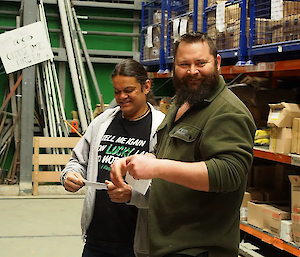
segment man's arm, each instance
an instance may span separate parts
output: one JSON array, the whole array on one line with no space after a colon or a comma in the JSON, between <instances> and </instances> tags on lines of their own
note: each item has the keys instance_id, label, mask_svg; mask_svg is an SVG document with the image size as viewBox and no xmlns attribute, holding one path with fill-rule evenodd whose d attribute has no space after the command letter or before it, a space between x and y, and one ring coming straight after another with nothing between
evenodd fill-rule
<instances>
[{"instance_id":1,"label":"man's arm","mask_svg":"<svg viewBox=\"0 0 300 257\"><path fill-rule=\"evenodd\" d=\"M111 179L113 183L120 187L123 182L123 177L126 173L127 170L135 179L149 179L158 178L190 188L195 190L204 191L209 191L209 178L207 168L205 162L198 162L190 163L170 160L153 158L148 155L134 155L117 160L111 167Z\"/></svg>"}]
</instances>

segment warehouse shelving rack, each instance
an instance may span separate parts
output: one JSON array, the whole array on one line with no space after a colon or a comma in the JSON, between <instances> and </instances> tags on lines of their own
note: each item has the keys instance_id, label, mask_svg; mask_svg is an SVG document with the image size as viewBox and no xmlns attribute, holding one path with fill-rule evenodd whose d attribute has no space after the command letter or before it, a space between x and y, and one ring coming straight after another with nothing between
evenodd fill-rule
<instances>
[{"instance_id":1,"label":"warehouse shelving rack","mask_svg":"<svg viewBox=\"0 0 300 257\"><path fill-rule=\"evenodd\" d=\"M271 9L271 1L261 0L249 0L250 8L250 14L248 54L249 58L248 64L252 64L252 60L260 60L268 58L270 60L279 60L288 56L290 59L295 58L299 58L300 42L300 1L296 0L288 1L284 1L281 7L283 9L277 13L275 8Z\"/></svg>"},{"instance_id":2,"label":"warehouse shelving rack","mask_svg":"<svg viewBox=\"0 0 300 257\"><path fill-rule=\"evenodd\" d=\"M240 229L245 232L253 236L262 240L262 241L275 247L286 252L296 256L300 256L300 250L298 246L294 244L286 242L279 238L263 230L251 225L244 221L240 221Z\"/></svg>"},{"instance_id":3,"label":"warehouse shelving rack","mask_svg":"<svg viewBox=\"0 0 300 257\"><path fill-rule=\"evenodd\" d=\"M187 0L153 0L155 1L144 2L142 3L141 26L141 47L140 62L146 66L158 66L158 73L168 73L170 69L170 64L172 63L173 59L172 47L174 39L174 34L173 23L176 19L180 23L185 19L187 19L187 31L197 30L198 12L198 1L196 0L191 1ZM148 46L147 37L151 37L151 35L147 33L152 33L152 39L153 47ZM180 24L176 31L180 34Z\"/></svg>"},{"instance_id":4,"label":"warehouse shelving rack","mask_svg":"<svg viewBox=\"0 0 300 257\"><path fill-rule=\"evenodd\" d=\"M288 60L268 62L261 62L256 65L246 66L236 66L234 65L221 67L221 74L228 80L236 78L240 74L247 74L251 76L266 77L273 81L272 87L277 87L276 80L292 77L300 77L300 59L295 59L293 60ZM296 256L300 256L300 248L295 244L283 241L283 240L261 229L251 225L244 221L241 221L240 225L240 229L245 232L276 248ZM282 154L271 152L267 146L254 146L254 157L260 159L291 166L300 167L300 155L294 154Z\"/></svg>"},{"instance_id":5,"label":"warehouse shelving rack","mask_svg":"<svg viewBox=\"0 0 300 257\"><path fill-rule=\"evenodd\" d=\"M236 60L236 65L241 66L246 64L247 58L247 35L246 30L247 0L234 0L226 1L225 6L225 24L224 31L219 32L216 23L216 14L217 4L209 5L208 0L204 0L203 27L203 32L207 33L216 43L218 49L221 56L223 60L228 59Z\"/></svg>"},{"instance_id":6,"label":"warehouse shelving rack","mask_svg":"<svg viewBox=\"0 0 300 257\"><path fill-rule=\"evenodd\" d=\"M141 25L141 49L140 60L142 64L147 66L152 65L159 65L159 73L163 73L164 68L165 64L165 44L164 40L160 40L165 38L165 24L166 19L165 15L166 11L166 0L156 0L148 2L142 2ZM148 33L151 33L153 41L152 40L153 48L148 47L147 37Z\"/></svg>"},{"instance_id":7,"label":"warehouse shelving rack","mask_svg":"<svg viewBox=\"0 0 300 257\"><path fill-rule=\"evenodd\" d=\"M168 68L170 71L170 66L173 62L173 43L176 38L175 32L179 37L180 31L182 26L187 25L186 31L197 31L198 27L197 19L198 15L198 1L193 1L193 6L190 6L191 1L187 0L170 0L167 6L168 19L167 20L167 34L166 57L166 63L168 64ZM188 24L183 24L186 20ZM174 27L176 21L177 27Z\"/></svg>"}]
</instances>

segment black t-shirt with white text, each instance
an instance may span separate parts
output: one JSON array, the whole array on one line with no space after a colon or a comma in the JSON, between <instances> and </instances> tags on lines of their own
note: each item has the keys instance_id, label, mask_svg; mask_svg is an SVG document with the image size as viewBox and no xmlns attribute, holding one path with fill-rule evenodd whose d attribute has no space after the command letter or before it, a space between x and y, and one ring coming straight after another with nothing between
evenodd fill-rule
<instances>
[{"instance_id":1,"label":"black t-shirt with white text","mask_svg":"<svg viewBox=\"0 0 300 257\"><path fill-rule=\"evenodd\" d=\"M109 126L101 140L98 150L98 177L97 181L104 183L106 179L110 181L110 166L116 159L135 154L146 154L149 150L149 144L151 128L152 116L151 112L145 117L137 121L130 121L122 118L122 112L120 111ZM106 190L97 190L96 193L95 207L92 221L87 231L87 241L91 243L100 245L104 243L114 245L125 245L132 246L135 232L136 222L138 209L134 206L130 206L123 203L113 203L110 199Z\"/></svg>"}]
</instances>

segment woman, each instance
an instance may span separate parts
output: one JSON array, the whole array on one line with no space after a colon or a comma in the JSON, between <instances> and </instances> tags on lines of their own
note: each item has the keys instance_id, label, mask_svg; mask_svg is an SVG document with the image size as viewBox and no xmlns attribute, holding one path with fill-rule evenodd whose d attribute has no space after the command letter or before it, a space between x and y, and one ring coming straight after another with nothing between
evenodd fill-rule
<instances>
[{"instance_id":1,"label":"woman","mask_svg":"<svg viewBox=\"0 0 300 257\"><path fill-rule=\"evenodd\" d=\"M116 159L134 154L144 154L152 150L156 142L156 129L163 119L164 114L154 109L146 100L151 88L151 83L143 66L134 60L128 59L116 65L112 73L112 79L117 107L107 110L96 118L89 126L85 134L73 150L72 157L61 174L61 181L67 191L75 192L81 188L84 184L82 180L106 182L108 191L96 190L88 187L82 213L82 234L86 240L82 256L86 257L97 256L118 256L122 257L141 256L147 256L148 251L147 228L147 205L146 197L137 192L124 182L123 188L116 188L110 181L110 166ZM133 251L133 241L135 241L135 246Z\"/></svg>"}]
</instances>

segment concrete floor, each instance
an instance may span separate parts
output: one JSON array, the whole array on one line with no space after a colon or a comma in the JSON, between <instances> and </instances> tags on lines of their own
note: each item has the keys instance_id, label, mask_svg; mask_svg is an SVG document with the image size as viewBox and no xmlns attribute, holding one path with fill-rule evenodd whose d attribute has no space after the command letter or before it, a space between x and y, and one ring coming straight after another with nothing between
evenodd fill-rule
<instances>
[{"instance_id":1,"label":"concrete floor","mask_svg":"<svg viewBox=\"0 0 300 257\"><path fill-rule=\"evenodd\" d=\"M83 244L81 237L80 219L84 196L77 195L71 196L58 196L27 197L8 197L2 196L0 199L0 257L26 257L30 256L47 257L80 257L82 252Z\"/></svg>"}]
</instances>

